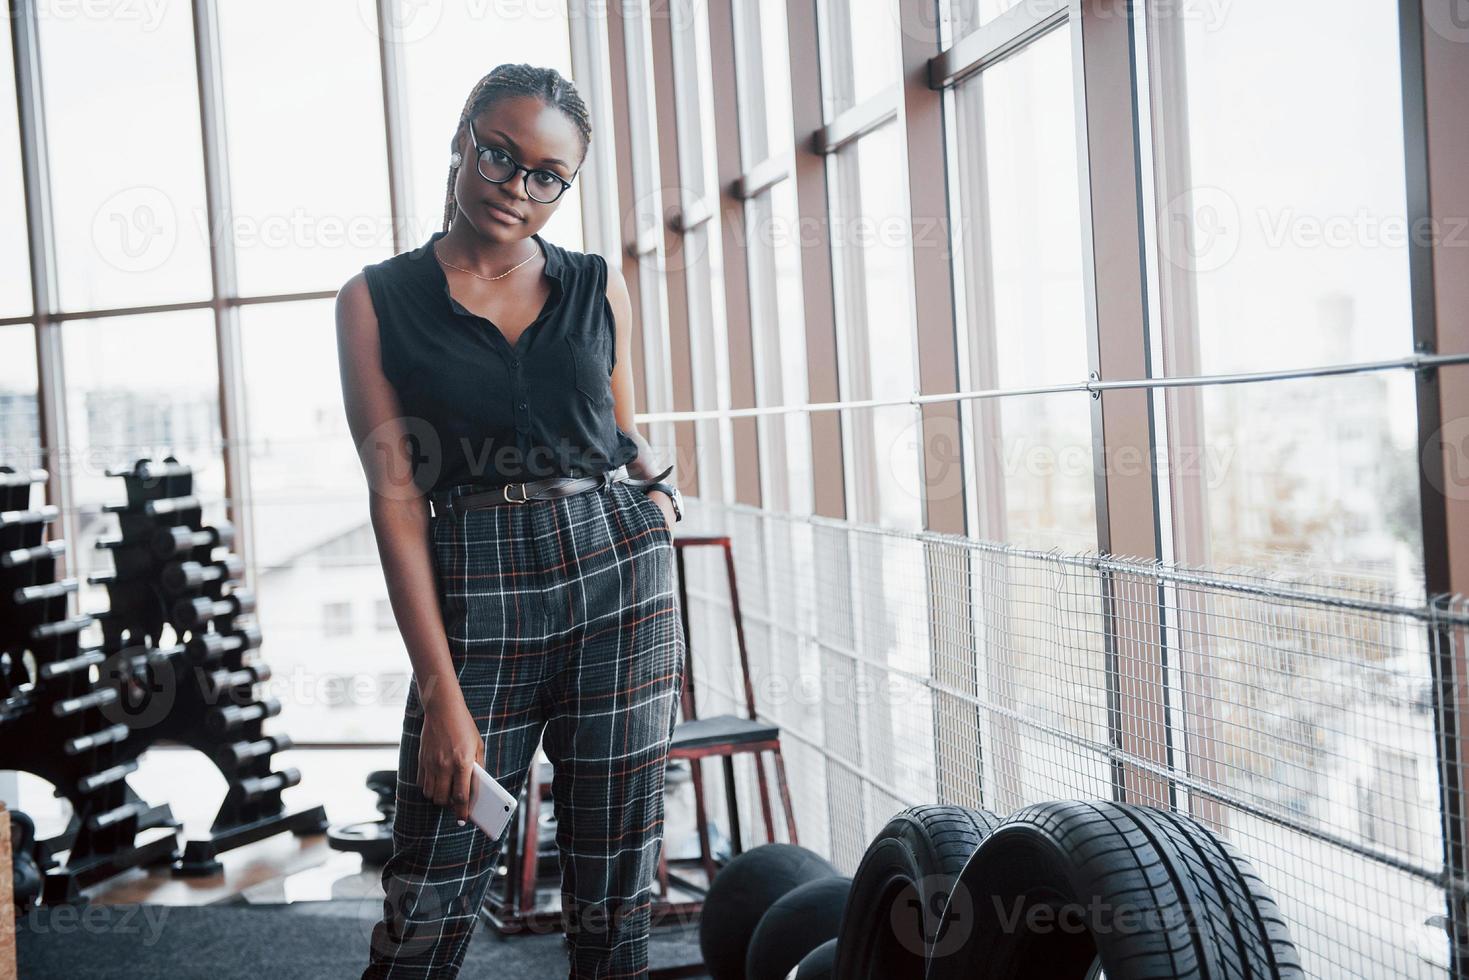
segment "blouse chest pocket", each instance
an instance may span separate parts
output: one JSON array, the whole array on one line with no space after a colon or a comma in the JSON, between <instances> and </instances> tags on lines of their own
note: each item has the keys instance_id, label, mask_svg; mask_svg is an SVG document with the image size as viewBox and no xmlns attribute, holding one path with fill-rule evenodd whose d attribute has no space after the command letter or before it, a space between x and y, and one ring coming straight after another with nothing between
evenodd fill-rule
<instances>
[{"instance_id":1,"label":"blouse chest pocket","mask_svg":"<svg viewBox=\"0 0 1469 980\"><path fill-rule=\"evenodd\" d=\"M588 339L569 335L565 340L571 365L574 386L586 398L596 405L609 404L612 399L609 374L606 367L608 356L599 344L591 343Z\"/></svg>"}]
</instances>

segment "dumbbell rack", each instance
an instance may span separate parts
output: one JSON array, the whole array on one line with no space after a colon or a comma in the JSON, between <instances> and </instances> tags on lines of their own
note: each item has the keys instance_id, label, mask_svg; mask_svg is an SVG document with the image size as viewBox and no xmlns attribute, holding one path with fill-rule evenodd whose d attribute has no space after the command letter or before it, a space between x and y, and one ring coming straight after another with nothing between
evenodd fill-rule
<instances>
[{"instance_id":1,"label":"dumbbell rack","mask_svg":"<svg viewBox=\"0 0 1469 980\"><path fill-rule=\"evenodd\" d=\"M293 744L286 734L264 735L262 725L282 709L277 698L256 698L253 686L271 678L269 667L254 654L261 644L253 592L239 584L243 566L237 555L215 551L233 544L234 528L227 522L204 527L201 501L193 493L193 470L170 456L161 463L140 459L133 468L107 472L125 481L127 502L105 508L119 519L120 537L96 545L112 552L114 571L89 577L89 582L105 585L111 598L108 611L99 615L106 650L146 649L147 654L118 661L134 722L119 752L133 761L159 740L169 740L204 752L226 777L228 789L206 839L188 840L173 873L186 877L221 872L220 853L288 830L298 835L324 832L328 822L322 805L287 813L281 791L301 782L296 768L273 769L271 756ZM164 626L170 627L173 643L164 646Z\"/></svg>"},{"instance_id":2,"label":"dumbbell rack","mask_svg":"<svg viewBox=\"0 0 1469 980\"><path fill-rule=\"evenodd\" d=\"M108 680L107 655L102 649L82 649L79 634L95 621L91 615L68 615L69 597L79 588L76 578L56 579L56 566L66 547L61 539L42 540L46 528L59 514L57 506L30 507L31 487L46 482L49 473L39 468L20 473L0 466L0 770L28 771L49 781L71 804L74 815L66 832L36 845L37 859L45 875L42 900L48 903L77 901L81 888L135 867L171 861L177 853L177 824L167 806L151 807L129 787L126 777L138 767L121 748L130 731L122 715L123 690ZM66 867L59 867L55 854L67 851ZM139 841L140 831L164 830Z\"/></svg>"}]
</instances>

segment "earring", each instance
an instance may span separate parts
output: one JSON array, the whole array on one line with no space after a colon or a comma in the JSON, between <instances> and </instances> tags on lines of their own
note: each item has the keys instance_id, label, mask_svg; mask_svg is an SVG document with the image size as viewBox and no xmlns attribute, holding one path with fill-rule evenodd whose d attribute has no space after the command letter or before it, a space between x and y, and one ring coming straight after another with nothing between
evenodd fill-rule
<instances>
[{"instance_id":1,"label":"earring","mask_svg":"<svg viewBox=\"0 0 1469 980\"><path fill-rule=\"evenodd\" d=\"M460 152L456 150L451 155L451 165L456 167L459 166L462 161L462 156Z\"/></svg>"}]
</instances>

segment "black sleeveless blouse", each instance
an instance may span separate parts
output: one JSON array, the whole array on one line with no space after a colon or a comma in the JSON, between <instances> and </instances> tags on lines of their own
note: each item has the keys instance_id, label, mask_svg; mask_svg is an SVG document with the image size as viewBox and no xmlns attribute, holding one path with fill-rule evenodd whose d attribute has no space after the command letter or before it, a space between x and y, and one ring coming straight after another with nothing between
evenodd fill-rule
<instances>
[{"instance_id":1,"label":"black sleeveless blouse","mask_svg":"<svg viewBox=\"0 0 1469 980\"><path fill-rule=\"evenodd\" d=\"M616 469L638 456L638 444L617 426L609 377L615 363L615 320L605 294L608 268L602 255L568 250L532 234L544 254L551 291L543 310L512 346L494 323L471 312L451 297L446 276L431 247L446 232L438 231L420 246L363 268L379 324L382 369L398 395L405 420L413 483L425 493L467 483L494 486L554 476L588 476Z\"/></svg>"}]
</instances>

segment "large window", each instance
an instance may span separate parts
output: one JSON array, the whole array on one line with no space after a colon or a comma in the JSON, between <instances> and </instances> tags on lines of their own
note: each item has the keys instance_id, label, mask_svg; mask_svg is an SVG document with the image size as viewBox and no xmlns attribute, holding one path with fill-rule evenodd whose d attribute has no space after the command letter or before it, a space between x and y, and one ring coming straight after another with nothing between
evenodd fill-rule
<instances>
[{"instance_id":1,"label":"large window","mask_svg":"<svg viewBox=\"0 0 1469 980\"><path fill-rule=\"evenodd\" d=\"M407 89L407 138L404 147L411 180L407 219L416 245L443 226L449 158L455 128L472 86L498 63L524 63L553 68L572 79L567 12L564 0L528 3L424 4L411 0L393 0ZM558 203L558 210L544 229L543 236L571 249L582 249L581 197L584 180L579 177ZM594 119L593 139L611 139L612 123ZM372 5L349 2L347 6L370 12ZM592 84L590 79L573 79L583 89Z\"/></svg>"},{"instance_id":2,"label":"large window","mask_svg":"<svg viewBox=\"0 0 1469 980\"><path fill-rule=\"evenodd\" d=\"M1088 371L1076 131L1069 34L1064 24L959 85L953 95L953 130L957 147L956 187L961 218L957 243L961 324L968 346L965 388L1010 391L1082 382ZM979 537L1029 546L1086 550L1096 543L1089 397L1084 392L1006 396L972 401L971 458L974 464L972 525Z\"/></svg>"},{"instance_id":3,"label":"large window","mask_svg":"<svg viewBox=\"0 0 1469 980\"><path fill-rule=\"evenodd\" d=\"M822 6L821 41L827 132L843 133L850 126L860 134L834 147L828 158L828 176L832 201L830 245L833 254L842 399L907 399L917 390L916 339L912 313L911 258L913 227L904 190L907 180L901 128L891 121L874 123L882 110L896 107L900 39L894 9L876 17L861 3L834 0ZM922 526L923 503L920 488L922 446L917 413L910 405L852 409L844 417L850 513L859 520L914 529Z\"/></svg>"},{"instance_id":4,"label":"large window","mask_svg":"<svg viewBox=\"0 0 1469 980\"><path fill-rule=\"evenodd\" d=\"M388 175L396 172L408 190L397 217L411 248L442 224L450 135L472 85L499 62L529 62L573 75L565 4L423 6L404 0L388 12L394 44L383 49L375 5L343 0L308 5L218 0L197 24L191 5L106 10L41 0L37 14L41 103L33 107L46 138L44 200L25 201L9 35L13 21L4 21L0 122L13 137L0 142L0 205L50 224L43 236L56 250L42 293L54 294L58 348L37 349L34 323L0 323L0 464L41 466L39 423L44 394L64 406L66 451L50 458L77 509L69 555L75 575L109 571L108 552L95 544L117 534L116 520L101 507L121 501L122 482L106 472L172 454L193 469L207 524L230 520L237 533L232 550L244 554L273 678L266 687L288 707L273 726L301 741L395 741L411 667L392 619L367 508L367 492L343 414L331 294L351 275L395 250ZM604 175L584 174L544 232L566 248L581 250L580 186ZM0 282L0 319L31 317L31 280L23 271ZM0 259L27 270L27 225L17 220L0 226ZM387 145L383 77L402 82L389 101L404 129ZM77 611L105 610L106 590L83 584ZM199 90L200 46L220 78ZM218 180L220 214L205 197L206 172ZM616 123L597 119L593 138L611 139ZM42 387L54 375L60 391Z\"/></svg>"},{"instance_id":5,"label":"large window","mask_svg":"<svg viewBox=\"0 0 1469 980\"><path fill-rule=\"evenodd\" d=\"M0 131L8 135L0 139L0 213L16 216L24 213L20 151L12 59L12 46L9 17L0 20L0 91ZM0 318L30 314L32 306L29 277L18 272L27 268L29 263L25 224L19 220L8 220L0 228L0 264L10 272L0 279Z\"/></svg>"},{"instance_id":6,"label":"large window","mask_svg":"<svg viewBox=\"0 0 1469 980\"><path fill-rule=\"evenodd\" d=\"M359 269L392 250L383 123L377 39L358 16L372 8L349 0L304 4L280 0L221 3L220 8L230 180L234 206L233 229L241 294L273 294L333 288Z\"/></svg>"},{"instance_id":7,"label":"large window","mask_svg":"<svg viewBox=\"0 0 1469 980\"><path fill-rule=\"evenodd\" d=\"M400 719L411 668L397 630L381 633L379 607L387 594L364 492L356 484L360 468L346 423L339 385L322 383L322 369L337 357L330 300L245 307L241 316L250 444L252 551L260 624L272 670L271 693L286 705L287 729L295 739L388 741Z\"/></svg>"},{"instance_id":8,"label":"large window","mask_svg":"<svg viewBox=\"0 0 1469 980\"><path fill-rule=\"evenodd\" d=\"M38 15L48 159L51 171L58 286L61 305L66 310L104 309L205 299L210 291L209 254L192 21L187 3L114 10L111 15L95 16L90 7L54 0L41 0Z\"/></svg>"},{"instance_id":9,"label":"large window","mask_svg":"<svg viewBox=\"0 0 1469 980\"><path fill-rule=\"evenodd\" d=\"M203 520L214 525L226 518L214 330L208 311L193 310L69 321L62 326L63 358L66 368L66 410L71 457L63 463L81 509L78 515L79 540L73 543L81 574L112 570L109 552L95 548L97 540L117 537L117 518L100 510L101 505L125 501L123 480L106 475L111 470L131 468L141 457L160 461L170 454L193 469L193 492L204 501ZM88 612L107 608L107 591L100 586L83 586L81 602Z\"/></svg>"},{"instance_id":10,"label":"large window","mask_svg":"<svg viewBox=\"0 0 1469 980\"><path fill-rule=\"evenodd\" d=\"M818 10L823 22L822 78L827 114L834 116L871 98L887 95L896 96L895 86L899 80L899 13L897 4L873 3L868 0L818 0Z\"/></svg>"},{"instance_id":11,"label":"large window","mask_svg":"<svg viewBox=\"0 0 1469 980\"><path fill-rule=\"evenodd\" d=\"M28 324L0 327L0 464L18 471L45 465L40 453L41 444L34 330Z\"/></svg>"},{"instance_id":12,"label":"large window","mask_svg":"<svg viewBox=\"0 0 1469 980\"><path fill-rule=\"evenodd\" d=\"M1172 376L1284 370L1395 358L1412 352L1397 9L1391 4L1358 0L1336 5L1326 21L1302 6L1251 0L1211 11L1204 5L1155 4L1150 21L1157 152L1162 370ZM1174 451L1175 540L1182 556L1199 563L1281 567L1413 591L1422 574L1416 471L1416 410L1410 377L1372 375L1169 392L1169 422Z\"/></svg>"},{"instance_id":13,"label":"large window","mask_svg":"<svg viewBox=\"0 0 1469 980\"><path fill-rule=\"evenodd\" d=\"M801 404L809 401L801 273L802 235L790 165L794 138L786 15L783 3L766 0L734 6L734 20L742 169L749 174L762 165L776 169L780 177L744 201L744 254L748 269L756 404L770 406ZM795 412L756 417L764 500L772 508L799 513L811 511L811 447L809 415Z\"/></svg>"}]
</instances>

